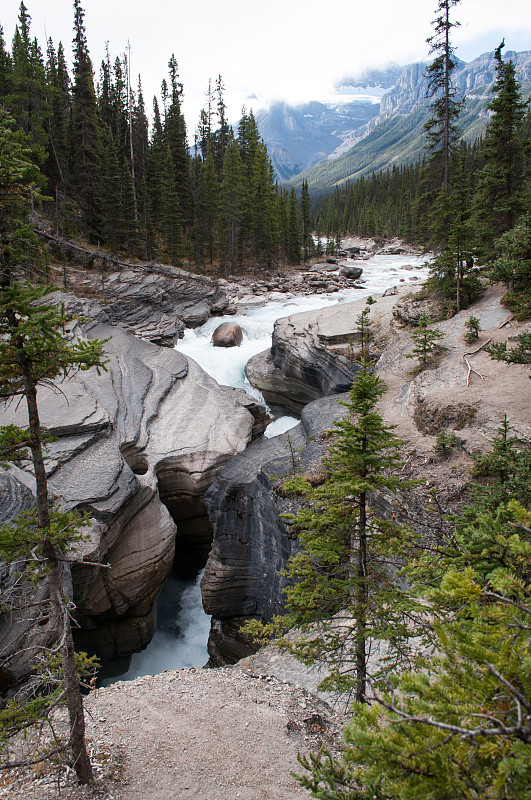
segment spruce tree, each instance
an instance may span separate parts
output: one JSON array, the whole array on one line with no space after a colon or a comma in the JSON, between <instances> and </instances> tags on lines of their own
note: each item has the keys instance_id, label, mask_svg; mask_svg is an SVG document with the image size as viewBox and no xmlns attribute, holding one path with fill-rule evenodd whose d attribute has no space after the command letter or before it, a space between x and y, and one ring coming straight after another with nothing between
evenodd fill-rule
<instances>
[{"instance_id":1,"label":"spruce tree","mask_svg":"<svg viewBox=\"0 0 531 800\"><path fill-rule=\"evenodd\" d=\"M23 275L27 277L34 273L41 260L39 246L32 226L26 222L31 203L43 198L41 192L44 181L42 174L34 161L34 152L29 139L21 130L16 130L15 120L0 107L0 286L8 286L12 280Z\"/></svg>"},{"instance_id":2,"label":"spruce tree","mask_svg":"<svg viewBox=\"0 0 531 800\"><path fill-rule=\"evenodd\" d=\"M217 173L220 175L223 166L226 150L229 142L230 128L227 120L226 111L226 106L223 94L225 88L223 83L222 76L218 75L215 92L217 97L216 107L219 124L214 136L214 142L213 146Z\"/></svg>"},{"instance_id":3,"label":"spruce tree","mask_svg":"<svg viewBox=\"0 0 531 800\"><path fill-rule=\"evenodd\" d=\"M102 343L96 340L71 344L65 341L63 334L67 320L63 311L53 306L35 304L46 291L14 284L1 288L0 299L0 398L4 401L17 395L24 397L27 405L29 428L20 438L27 437L26 447L30 449L35 478L36 514L4 526L0 535L0 551L4 557L11 551L13 559L31 559L32 555L43 563L39 577L48 581L51 608L56 622L64 694L69 714L70 734L68 745L72 753L74 768L80 783L88 783L92 778L92 770L84 739L85 725L68 606L69 600L65 595L61 580L62 564L69 546L78 537L72 519L67 522L66 515L51 515L48 503L48 490L37 401L37 389L40 384L48 384L60 375L65 377L76 370L102 366Z\"/></svg>"},{"instance_id":4,"label":"spruce tree","mask_svg":"<svg viewBox=\"0 0 531 800\"><path fill-rule=\"evenodd\" d=\"M177 61L172 53L169 63L170 87L169 104L164 121L164 135L170 149L174 172L173 177L176 194L179 199L179 213L184 234L191 227L193 219L193 209L191 185L191 166L188 148L185 119L181 109L183 86L179 79Z\"/></svg>"},{"instance_id":5,"label":"spruce tree","mask_svg":"<svg viewBox=\"0 0 531 800\"><path fill-rule=\"evenodd\" d=\"M243 222L245 195L244 177L239 148L233 136L229 134L229 138L224 158L220 189L220 204L219 208L220 228L220 238L219 236L221 263L225 274L236 271L238 264L239 241Z\"/></svg>"},{"instance_id":6,"label":"spruce tree","mask_svg":"<svg viewBox=\"0 0 531 800\"><path fill-rule=\"evenodd\" d=\"M62 45L60 44L56 53L53 41L48 40L46 71L47 86L50 108L50 113L48 121L48 157L43 169L49 180L50 189L56 204L56 231L59 232L60 209L66 195L69 178L68 161L70 104L70 82L64 56Z\"/></svg>"},{"instance_id":7,"label":"spruce tree","mask_svg":"<svg viewBox=\"0 0 531 800\"><path fill-rule=\"evenodd\" d=\"M432 641L416 670L390 677L386 692L372 692L373 706L356 706L354 716L344 733L345 751L338 759L327 753L302 761L309 773L299 780L314 796L327 800L346 798L393 800L438 800L442 798L510 800L528 799L531 782L531 683L527 666L531 657L529 630L531 621L529 560L531 556L531 516L517 503L505 511L504 565L494 563L487 578L471 567L448 570L437 589L427 595L426 613L432 615ZM498 526L495 515L485 515L468 533L468 538Z\"/></svg>"},{"instance_id":8,"label":"spruce tree","mask_svg":"<svg viewBox=\"0 0 531 800\"><path fill-rule=\"evenodd\" d=\"M429 318L424 311L420 317L417 326L410 335L415 345L412 353L406 354L406 358L417 358L419 362L418 369L423 369L429 365L433 360L439 349L437 342L444 337L443 333L437 330L428 327L430 322Z\"/></svg>"},{"instance_id":9,"label":"spruce tree","mask_svg":"<svg viewBox=\"0 0 531 800\"><path fill-rule=\"evenodd\" d=\"M28 414L28 429L16 431L11 425L8 437L11 441L7 451L30 450L35 480L36 512L6 524L0 531L0 558L17 561L22 585L32 571L48 585L51 611L57 634L57 644L48 665L53 672L59 666L62 677L62 690L46 698L30 703L27 712L12 703L5 712L11 731L27 728L28 722L37 721L64 698L69 712L70 732L67 746L72 754L73 765L80 782L87 783L92 779L92 771L84 739L84 716L77 672L68 605L61 578L66 553L71 543L79 537L71 516L63 512L51 513L48 503L48 488L43 451L43 441L37 401L37 386L51 383L59 376L65 377L80 369L103 368L103 343L96 340L69 342L63 337L67 320L63 309L41 303L46 290L16 282L16 273L28 255L28 247L35 247L35 236L25 223L30 196L39 178L28 156L27 139L21 131L14 133L0 110L0 218L9 220L3 226L2 267L0 286L0 401L6 403L17 397L24 399Z\"/></svg>"},{"instance_id":10,"label":"spruce tree","mask_svg":"<svg viewBox=\"0 0 531 800\"><path fill-rule=\"evenodd\" d=\"M6 98L10 90L12 78L12 66L11 57L9 53L6 49L4 38L4 34L2 26L0 24L0 106L6 106Z\"/></svg>"},{"instance_id":11,"label":"spruce tree","mask_svg":"<svg viewBox=\"0 0 531 800\"><path fill-rule=\"evenodd\" d=\"M287 259L289 264L295 265L300 264L301 256L301 237L300 220L298 208L297 199L293 186L289 194L287 220L288 235L287 250Z\"/></svg>"},{"instance_id":12,"label":"spruce tree","mask_svg":"<svg viewBox=\"0 0 531 800\"><path fill-rule=\"evenodd\" d=\"M527 319L531 316L531 211L522 215L514 227L495 241L494 246L497 256L496 260L491 263L490 274L491 278L502 281L508 287L508 293L504 298L504 302L514 311L518 318Z\"/></svg>"},{"instance_id":13,"label":"spruce tree","mask_svg":"<svg viewBox=\"0 0 531 800\"><path fill-rule=\"evenodd\" d=\"M87 44L84 23L84 13L79 0L74 0L74 76L72 88L70 154L70 170L75 197L79 201L83 228L93 242L103 241L102 189L102 154L101 125L99 117L93 78L93 70Z\"/></svg>"},{"instance_id":14,"label":"spruce tree","mask_svg":"<svg viewBox=\"0 0 531 800\"><path fill-rule=\"evenodd\" d=\"M149 128L146 113L141 80L139 75L135 102L132 113L132 125L133 147L135 158L135 193L137 200L138 216L141 229L146 230L148 226L148 208L147 187L149 140Z\"/></svg>"},{"instance_id":15,"label":"spruce tree","mask_svg":"<svg viewBox=\"0 0 531 800\"><path fill-rule=\"evenodd\" d=\"M160 249L169 258L172 265L180 265L183 252L183 238L182 221L179 208L179 199L176 185L174 164L169 144L165 142L162 149L160 167L159 223L156 231L159 235L158 239Z\"/></svg>"},{"instance_id":16,"label":"spruce tree","mask_svg":"<svg viewBox=\"0 0 531 800\"><path fill-rule=\"evenodd\" d=\"M10 82L10 92L6 99L6 105L22 130L26 133L37 147L46 147L48 143L46 127L49 110L47 98L45 69L41 51L36 39L31 40L30 33L31 18L24 3L20 2L19 23L15 29L12 46L12 70Z\"/></svg>"},{"instance_id":17,"label":"spruce tree","mask_svg":"<svg viewBox=\"0 0 531 800\"><path fill-rule=\"evenodd\" d=\"M384 692L376 687L371 693L372 707L358 705L344 734L345 748L339 759L326 752L301 760L307 771L299 780L314 796L328 800L346 798L392 800L439 800L443 798L518 800L528 797L531 778L531 683L527 666L531 657L529 630L531 619L531 530L529 466L529 450L520 450L505 418L489 453L477 458L476 474L489 477L489 486L476 486L471 495L472 505L464 508L449 534L408 566L407 574L424 605L424 645L419 643L416 669L389 676Z\"/></svg>"},{"instance_id":18,"label":"spruce tree","mask_svg":"<svg viewBox=\"0 0 531 800\"><path fill-rule=\"evenodd\" d=\"M217 241L217 223L219 199L219 186L216 174L212 142L208 140L206 158L201 167L199 189L199 199L197 213L199 227L202 233L201 238L209 265L213 265Z\"/></svg>"},{"instance_id":19,"label":"spruce tree","mask_svg":"<svg viewBox=\"0 0 531 800\"><path fill-rule=\"evenodd\" d=\"M303 180L301 188L301 227L302 255L303 261L306 263L308 259L313 253L314 247L311 228L311 208L309 192L307 180ZM348 224L346 229L351 229Z\"/></svg>"},{"instance_id":20,"label":"spruce tree","mask_svg":"<svg viewBox=\"0 0 531 800\"><path fill-rule=\"evenodd\" d=\"M523 184L523 143L520 133L522 129L527 104L522 98L519 84L515 76L515 69L512 60L504 61L502 57L503 41L494 53L496 64L496 79L492 90L495 95L488 106L492 113L486 132L483 152L485 164L479 177L475 199L475 225L479 238L479 255L484 259L490 259L495 255L494 242L499 236L513 227L521 207L520 191Z\"/></svg>"},{"instance_id":21,"label":"spruce tree","mask_svg":"<svg viewBox=\"0 0 531 800\"><path fill-rule=\"evenodd\" d=\"M385 640L388 646L387 659L392 664L406 656L408 632L406 608L412 609L393 576L405 540L412 535L393 522L380 520L371 505L371 494L378 490L396 491L400 486L411 485L392 474L399 465L398 447L401 443L375 410L376 403L384 391L383 382L371 372L369 362L362 360L346 406L348 414L335 424L337 437L325 462L327 473L325 483L314 488L301 476L285 481L284 492L302 492L305 507L290 521L300 542L300 551L290 559L287 566L286 613L265 625L249 623L247 631L260 632L264 638L292 628L298 629L294 639L282 639L278 644L306 664L326 666L328 674L319 686L324 689L353 693L359 702L365 702L367 693L369 641Z\"/></svg>"},{"instance_id":22,"label":"spruce tree","mask_svg":"<svg viewBox=\"0 0 531 800\"><path fill-rule=\"evenodd\" d=\"M427 40L430 45L430 53L436 57L425 73L428 80L428 95L434 99L431 106L433 115L424 126L427 132L427 146L432 167L437 169L441 186L447 194L450 188L450 166L451 154L457 140L457 132L456 121L461 109L462 103L456 99L457 91L452 85L452 73L456 66L456 62L450 40L451 29L460 24L450 20L450 10L461 0L438 0L433 35Z\"/></svg>"}]
</instances>

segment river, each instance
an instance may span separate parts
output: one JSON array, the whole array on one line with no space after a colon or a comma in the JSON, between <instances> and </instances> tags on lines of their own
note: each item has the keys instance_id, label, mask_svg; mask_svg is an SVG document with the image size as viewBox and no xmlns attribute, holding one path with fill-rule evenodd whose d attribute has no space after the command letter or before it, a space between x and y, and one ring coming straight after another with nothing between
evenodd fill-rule
<instances>
[{"instance_id":1,"label":"river","mask_svg":"<svg viewBox=\"0 0 531 800\"><path fill-rule=\"evenodd\" d=\"M250 385L244 373L245 364L254 355L270 347L274 321L295 313L360 299L382 292L402 279L408 280L415 277L423 281L427 276L426 257L406 255L398 256L377 255L366 261L354 263L363 267L362 288L344 290L336 293L295 297L273 292L270 300L263 305L241 309L237 315L212 318L200 328L186 331L183 339L178 342L176 349L193 359L209 374L221 384L242 388L264 403L261 393ZM157 599L157 629L153 639L145 650L133 655L129 671L112 680L129 680L144 675L156 674L168 669L203 666L208 659L207 642L211 619L203 611L199 583L200 575L193 581L182 580L179 575L170 575ZM225 348L214 348L211 343L212 332L225 320L239 324L244 332L241 347ZM282 433L299 422L295 417L284 415L278 417L268 428L265 435L269 437Z\"/></svg>"}]
</instances>

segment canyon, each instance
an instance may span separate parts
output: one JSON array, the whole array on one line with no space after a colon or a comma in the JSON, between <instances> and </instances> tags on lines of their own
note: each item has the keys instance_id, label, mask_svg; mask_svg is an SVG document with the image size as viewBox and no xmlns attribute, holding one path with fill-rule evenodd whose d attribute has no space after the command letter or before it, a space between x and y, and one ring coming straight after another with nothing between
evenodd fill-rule
<instances>
[{"instance_id":1,"label":"canyon","mask_svg":"<svg viewBox=\"0 0 531 800\"><path fill-rule=\"evenodd\" d=\"M154 601L176 561L191 573L206 564L202 581L203 607L213 617L208 649L212 667L235 662L257 648L238 631L249 616L267 620L282 608L282 569L296 545L284 521L285 501L275 488L280 478L294 471L317 472L326 447L326 433L344 410L338 401L351 384L356 372L356 320L366 304L367 287L362 298L279 318L275 325L271 348L251 358L246 375L268 400L301 415L301 423L271 440L260 438L271 418L258 400L240 389L220 385L180 351L145 341L146 329L159 338L162 324L178 330L183 317L168 311L168 295L162 288L169 277L147 273L151 293L139 289L146 277L108 276L107 285L121 283L132 302L83 299L59 292L54 298L78 313L70 334L106 340L107 372L80 373L57 387L38 390L43 423L56 439L49 447L47 467L51 491L65 507L89 511L93 524L77 555L84 563L73 566L71 577L76 607L76 644L105 660L126 660L150 641L154 630ZM525 366L492 362L482 350L474 358L475 374L467 375L463 337L467 311L437 326L446 333L444 354L437 368L412 376L405 355L411 346L409 331L425 306L414 299L418 284L399 278L370 308L374 331L373 356L389 390L382 402L386 421L396 424L405 444L405 466L431 485L440 484L442 494L457 496L473 452L485 449L506 412L519 438L531 439ZM29 665L16 654L33 631L22 619L3 623L2 635L8 652L3 683L17 686ZM2 475L2 507L5 520L30 503L32 477L26 464ZM503 323L509 316L500 303L500 290L489 289L474 311L489 338L507 338ZM213 298L212 306L188 293L187 310L204 302L209 314L232 307L239 300L230 285L191 277L201 295ZM461 446L445 464L433 453L434 436L441 427L458 430ZM404 501L379 497L381 507L396 515ZM6 410L6 420L23 424L23 410L12 404ZM422 517L422 492L407 504ZM253 296L265 302L259 286ZM238 292L248 301L249 287ZM492 394L488 386L504 387Z\"/></svg>"}]
</instances>

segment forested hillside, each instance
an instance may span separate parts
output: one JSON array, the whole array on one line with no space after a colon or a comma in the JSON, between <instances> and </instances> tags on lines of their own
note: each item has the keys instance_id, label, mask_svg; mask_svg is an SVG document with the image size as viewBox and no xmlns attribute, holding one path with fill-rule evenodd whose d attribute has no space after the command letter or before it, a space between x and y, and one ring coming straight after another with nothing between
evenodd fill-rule
<instances>
[{"instance_id":1,"label":"forested hillside","mask_svg":"<svg viewBox=\"0 0 531 800\"><path fill-rule=\"evenodd\" d=\"M79 0L74 0L74 63L68 68L62 44L47 40L44 53L40 43L31 35L31 16L23 1L11 48L6 47L0 27L0 104L9 116L3 116L0 136L5 138L7 129L24 131L35 162L40 166L46 182L41 188L47 199L42 208L58 237L82 238L130 257L187 265L197 270L221 269L222 273L300 261L302 240L309 241L309 216L301 222L295 195L276 185L267 149L260 137L253 113L244 112L235 133L227 122L222 77L208 87L206 108L202 111L192 148L189 141L181 106L184 90L173 54L168 60L168 76L162 77L161 104L154 97L151 127L140 75L136 87L131 86L128 54L113 57L109 52L97 71L93 69L84 24L84 13Z\"/></svg>"},{"instance_id":2,"label":"forested hillside","mask_svg":"<svg viewBox=\"0 0 531 800\"><path fill-rule=\"evenodd\" d=\"M324 154L320 163L314 163L291 179L290 184L300 186L303 180L307 181L311 192L318 193L383 169L408 165L422 157L425 142L424 125L430 116L428 79L426 74L427 64L418 63L402 67L396 76L394 84L382 97L378 111L363 127L353 119L351 126L351 146L347 147L349 137L343 133L344 142L341 146ZM467 64L456 59L453 81L457 95L463 102L460 117L460 130L462 138L470 144L484 134L489 117L488 106L496 72L496 61L492 52L485 53ZM531 89L531 51L506 53L505 58L513 61L516 76L525 96ZM284 131L284 151L296 150L297 142L292 143L293 129ZM266 125L266 143L271 144L274 161L278 161L276 139L272 138ZM259 126L263 118L258 115ZM342 127L348 127L345 120Z\"/></svg>"},{"instance_id":3,"label":"forested hillside","mask_svg":"<svg viewBox=\"0 0 531 800\"><path fill-rule=\"evenodd\" d=\"M495 84L490 107L494 113L484 136L471 143L457 135L449 154L450 200L445 187L441 195L441 174L437 167L438 151L429 153L412 164L372 173L347 184L326 195L314 196L312 203L313 220L319 235L339 241L347 232L365 236L396 237L436 250L448 245L457 257L472 257L484 263L499 256L497 237L513 228L518 219L525 219L531 196L531 161L529 145L531 138L531 114L511 71L511 62L500 60L499 71L507 70L510 80L503 78ZM457 231L449 244L449 230ZM385 123L378 129L385 135ZM525 245L521 257L527 258Z\"/></svg>"}]
</instances>

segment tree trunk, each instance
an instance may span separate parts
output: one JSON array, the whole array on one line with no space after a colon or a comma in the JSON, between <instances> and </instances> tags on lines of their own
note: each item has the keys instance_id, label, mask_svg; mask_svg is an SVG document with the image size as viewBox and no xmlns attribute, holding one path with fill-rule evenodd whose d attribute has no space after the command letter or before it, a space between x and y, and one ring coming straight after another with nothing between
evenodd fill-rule
<instances>
[{"instance_id":1,"label":"tree trunk","mask_svg":"<svg viewBox=\"0 0 531 800\"><path fill-rule=\"evenodd\" d=\"M27 404L30 432L30 444L35 475L37 510L39 526L43 531L43 554L46 560L52 609L59 628L63 678L70 724L70 735L69 744L73 758L73 765L79 782L85 784L92 780L92 768L86 748L84 713L75 662L75 653L67 605L61 583L59 560L55 548L46 536L50 526L50 518L48 504L48 489L42 447L37 400L37 389L21 344L18 359L24 382L24 392Z\"/></svg>"},{"instance_id":2,"label":"tree trunk","mask_svg":"<svg viewBox=\"0 0 531 800\"><path fill-rule=\"evenodd\" d=\"M48 580L50 588L50 600L60 632L60 648L62 659L63 682L69 716L70 730L69 745L73 760L73 766L79 782L85 785L93 780L92 768L86 747L84 711L75 662L75 653L68 609L61 582L60 565L55 549L50 542L46 541L43 548L43 553L46 559L48 570Z\"/></svg>"},{"instance_id":3,"label":"tree trunk","mask_svg":"<svg viewBox=\"0 0 531 800\"><path fill-rule=\"evenodd\" d=\"M356 672L356 689L355 698L357 702L366 702L367 663L366 656L367 574L367 549L366 526L366 493L362 492L359 497L359 526L357 548L357 566L356 599L355 605L356 611L356 645L355 650Z\"/></svg>"}]
</instances>

